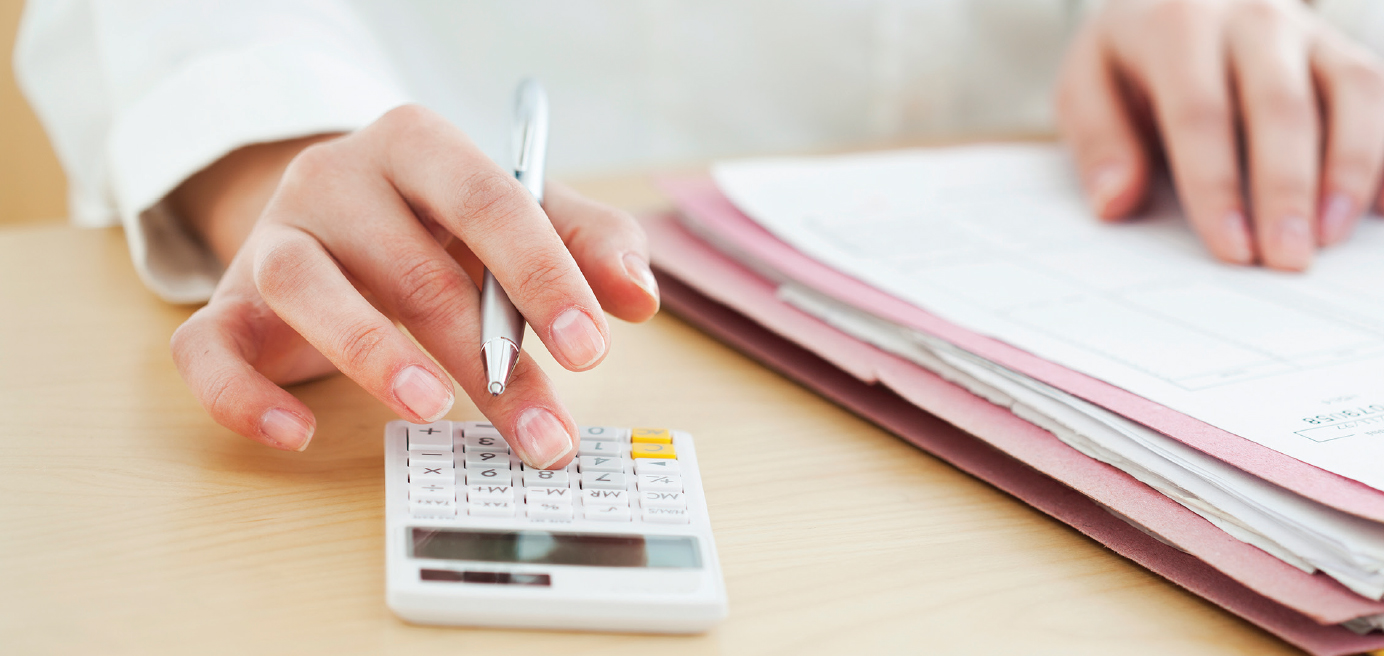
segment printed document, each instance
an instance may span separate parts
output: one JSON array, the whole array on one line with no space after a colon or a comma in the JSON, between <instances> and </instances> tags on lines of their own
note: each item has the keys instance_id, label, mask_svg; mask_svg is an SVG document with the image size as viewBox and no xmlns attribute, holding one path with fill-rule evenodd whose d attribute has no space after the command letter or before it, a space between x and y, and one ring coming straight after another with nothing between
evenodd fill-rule
<instances>
[{"instance_id":1,"label":"printed document","mask_svg":"<svg viewBox=\"0 0 1384 656\"><path fill-rule=\"evenodd\" d=\"M1309 273L1297 274L1218 264L1203 249L1165 190L1145 216L1120 224L1100 224L1085 207L1069 160L1052 145L994 145L820 159L751 160L719 164L713 172L722 191L747 215L805 254L975 332L991 336L1318 467L1384 490L1384 221L1367 217L1349 243L1324 250Z\"/></svg>"}]
</instances>

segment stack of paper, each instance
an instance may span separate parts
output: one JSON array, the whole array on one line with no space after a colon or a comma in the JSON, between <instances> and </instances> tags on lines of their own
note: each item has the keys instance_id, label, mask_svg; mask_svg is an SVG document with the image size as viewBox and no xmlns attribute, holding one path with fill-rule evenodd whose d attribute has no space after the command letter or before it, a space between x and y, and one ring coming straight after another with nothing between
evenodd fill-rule
<instances>
[{"instance_id":1,"label":"stack of paper","mask_svg":"<svg viewBox=\"0 0 1384 656\"><path fill-rule=\"evenodd\" d=\"M1384 580L1384 287L1384 224L1368 220L1348 245L1329 250L1307 275L1222 266L1208 259L1165 192L1144 219L1104 226L1089 216L1063 153L1049 145L1002 145L833 158L734 162L716 166L713 178L667 182L680 207L682 226L653 222L656 264L675 281L670 305L727 337L724 308L769 330L750 349L784 338L865 383L874 383L965 430L1004 454L1071 488L1128 525L1093 537L1314 653L1350 653L1384 646ZM847 404L870 416L860 394ZM1015 494L1047 510L1039 495ZM1160 545L1129 546L1151 535ZM1223 576L1208 585L1207 568Z\"/></svg>"}]
</instances>

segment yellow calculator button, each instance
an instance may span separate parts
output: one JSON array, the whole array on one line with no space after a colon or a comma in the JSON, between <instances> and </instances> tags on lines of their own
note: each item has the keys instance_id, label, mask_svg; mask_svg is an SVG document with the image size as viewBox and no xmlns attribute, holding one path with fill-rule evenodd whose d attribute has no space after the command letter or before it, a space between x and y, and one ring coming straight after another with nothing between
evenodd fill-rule
<instances>
[{"instance_id":1,"label":"yellow calculator button","mask_svg":"<svg viewBox=\"0 0 1384 656\"><path fill-rule=\"evenodd\" d=\"M633 443L649 443L672 444L672 437L670 431L666 429L654 428L633 428L631 433L632 435L631 439Z\"/></svg>"},{"instance_id":2,"label":"yellow calculator button","mask_svg":"<svg viewBox=\"0 0 1384 656\"><path fill-rule=\"evenodd\" d=\"M672 444L650 443L637 443L631 444L631 456L634 458L665 458L672 459L677 457Z\"/></svg>"}]
</instances>

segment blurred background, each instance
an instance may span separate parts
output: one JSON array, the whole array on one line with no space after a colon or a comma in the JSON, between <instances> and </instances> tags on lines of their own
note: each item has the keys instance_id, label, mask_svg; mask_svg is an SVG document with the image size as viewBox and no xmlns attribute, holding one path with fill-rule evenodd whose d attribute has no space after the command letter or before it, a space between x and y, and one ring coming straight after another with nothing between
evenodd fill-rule
<instances>
[{"instance_id":1,"label":"blurred background","mask_svg":"<svg viewBox=\"0 0 1384 656\"><path fill-rule=\"evenodd\" d=\"M43 222L61 222L66 220L65 185L62 171L39 122L19 92L13 74L13 57L14 41L23 5L23 0L0 0L0 50L3 54L3 73L0 77L0 227Z\"/></svg>"}]
</instances>

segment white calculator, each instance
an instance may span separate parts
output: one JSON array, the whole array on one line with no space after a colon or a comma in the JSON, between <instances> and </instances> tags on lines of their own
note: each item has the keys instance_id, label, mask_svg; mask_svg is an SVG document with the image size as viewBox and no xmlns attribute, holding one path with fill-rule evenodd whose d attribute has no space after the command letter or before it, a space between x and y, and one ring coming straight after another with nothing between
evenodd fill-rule
<instances>
[{"instance_id":1,"label":"white calculator","mask_svg":"<svg viewBox=\"0 0 1384 656\"><path fill-rule=\"evenodd\" d=\"M669 633L704 632L727 614L727 601L690 434L653 428L582 427L578 457L564 469L551 471L524 467L490 423L444 421L423 425L394 420L385 430L387 598L390 609L407 621L430 624Z\"/></svg>"}]
</instances>

